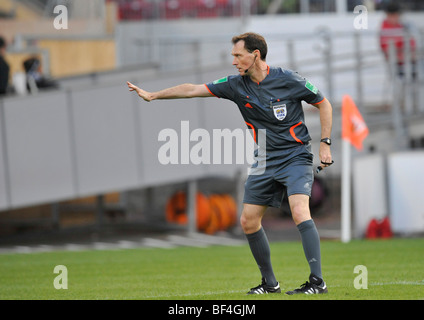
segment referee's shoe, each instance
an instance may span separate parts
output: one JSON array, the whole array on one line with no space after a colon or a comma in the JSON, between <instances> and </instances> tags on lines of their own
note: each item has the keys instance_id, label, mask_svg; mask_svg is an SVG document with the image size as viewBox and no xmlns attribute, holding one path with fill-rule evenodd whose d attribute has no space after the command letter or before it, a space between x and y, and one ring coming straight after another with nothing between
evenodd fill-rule
<instances>
[{"instance_id":1,"label":"referee's shoe","mask_svg":"<svg viewBox=\"0 0 424 320\"><path fill-rule=\"evenodd\" d=\"M277 281L277 285L275 287L269 286L266 283L265 279L263 277L262 279L262 283L256 287L250 289L250 291L246 293L249 294L260 294L277 293L281 293L281 291L279 283Z\"/></svg>"},{"instance_id":2,"label":"referee's shoe","mask_svg":"<svg viewBox=\"0 0 424 320\"><path fill-rule=\"evenodd\" d=\"M328 290L326 285L324 281L321 279L311 274L309 277L309 283L308 281L301 285L300 288L295 289L291 291L287 291L286 293L287 295L302 294L321 294L328 293Z\"/></svg>"}]
</instances>

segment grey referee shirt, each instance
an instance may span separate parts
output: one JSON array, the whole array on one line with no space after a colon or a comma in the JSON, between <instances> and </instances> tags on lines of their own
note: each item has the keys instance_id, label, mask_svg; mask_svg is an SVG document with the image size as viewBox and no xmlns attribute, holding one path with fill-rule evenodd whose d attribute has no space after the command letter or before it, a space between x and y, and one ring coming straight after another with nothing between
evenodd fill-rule
<instances>
[{"instance_id":1,"label":"grey referee shirt","mask_svg":"<svg viewBox=\"0 0 424 320\"><path fill-rule=\"evenodd\" d=\"M272 154L279 157L287 155L292 147L308 144L311 139L305 124L302 100L310 104L318 104L324 100L323 94L309 81L294 71L268 66L266 79L259 83L253 82L249 76L234 75L225 77L210 83L205 84L209 91L217 97L227 99L236 103L248 128L253 130L253 135L256 142L259 129L266 129L266 151L268 155Z\"/></svg>"}]
</instances>

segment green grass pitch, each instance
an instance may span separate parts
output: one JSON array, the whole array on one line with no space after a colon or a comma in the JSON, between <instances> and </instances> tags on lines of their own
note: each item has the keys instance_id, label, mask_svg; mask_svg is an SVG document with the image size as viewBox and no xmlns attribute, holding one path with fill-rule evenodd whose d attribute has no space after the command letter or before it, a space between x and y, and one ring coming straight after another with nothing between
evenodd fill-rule
<instances>
[{"instance_id":1,"label":"green grass pitch","mask_svg":"<svg viewBox=\"0 0 424 320\"><path fill-rule=\"evenodd\" d=\"M367 241L356 240L346 244L335 241L322 241L321 245L322 251L323 271L329 290L329 294L316 296L288 296L283 294L246 296L247 290L259 284L260 274L247 245L241 246L213 246L204 248L184 247L169 249L151 249L147 248L103 251L83 251L71 252L63 251L23 254L0 254L0 300L76 299L81 300L103 299L200 300L292 300L296 299L323 300L363 300L367 299L378 300L417 300L424 299L424 238ZM271 244L274 270L283 290L294 289L307 280L309 271L300 242L276 242ZM53 272L56 265L64 265L67 269L68 289L54 289L54 279L60 275ZM364 272L355 273L354 268L359 265L366 266L367 280ZM361 285L367 284L367 289L355 289L355 279L358 275L357 282Z\"/></svg>"}]
</instances>

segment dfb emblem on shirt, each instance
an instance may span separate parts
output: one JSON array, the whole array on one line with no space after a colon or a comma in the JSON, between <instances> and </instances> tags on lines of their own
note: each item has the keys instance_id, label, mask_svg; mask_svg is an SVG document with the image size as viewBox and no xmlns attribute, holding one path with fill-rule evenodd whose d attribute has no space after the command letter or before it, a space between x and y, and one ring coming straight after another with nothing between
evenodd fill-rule
<instances>
[{"instance_id":1,"label":"dfb emblem on shirt","mask_svg":"<svg viewBox=\"0 0 424 320\"><path fill-rule=\"evenodd\" d=\"M274 106L273 107L274 114L277 119L281 121L286 117L287 113L286 103L282 105L278 105Z\"/></svg>"}]
</instances>

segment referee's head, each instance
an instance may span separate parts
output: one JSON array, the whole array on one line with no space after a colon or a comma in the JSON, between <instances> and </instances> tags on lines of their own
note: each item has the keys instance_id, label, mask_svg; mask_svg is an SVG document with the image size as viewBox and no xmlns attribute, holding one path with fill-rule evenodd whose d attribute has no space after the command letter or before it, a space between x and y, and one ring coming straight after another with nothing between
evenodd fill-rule
<instances>
[{"instance_id":1,"label":"referee's head","mask_svg":"<svg viewBox=\"0 0 424 320\"><path fill-rule=\"evenodd\" d=\"M263 36L260 35L252 32L249 32L236 36L235 35L232 39L233 46L234 45L243 39L245 48L249 53L251 53L256 50L259 50L261 54L260 59L266 62L266 58L268 50L267 44Z\"/></svg>"}]
</instances>

